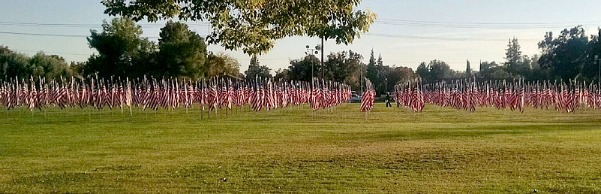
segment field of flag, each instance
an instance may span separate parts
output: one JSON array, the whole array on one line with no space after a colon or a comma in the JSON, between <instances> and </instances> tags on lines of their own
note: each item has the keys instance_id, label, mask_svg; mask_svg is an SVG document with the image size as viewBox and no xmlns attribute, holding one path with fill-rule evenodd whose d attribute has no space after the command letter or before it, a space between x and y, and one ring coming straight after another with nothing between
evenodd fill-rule
<instances>
[{"instance_id":1,"label":"field of flag","mask_svg":"<svg viewBox=\"0 0 601 194\"><path fill-rule=\"evenodd\" d=\"M207 80L195 80L162 79L146 78L133 80L111 79L110 80L93 78L84 79L54 80L37 79L31 78L27 80L17 78L3 82L0 86L0 104L10 110L16 107L27 107L30 111L52 107L68 108L77 107L81 108L92 107L99 110L104 109L122 109L127 108L131 111L132 107L139 107L144 110L171 109L183 108L187 110L194 107L213 112L219 109L225 109L230 110L235 107L250 106L254 111L269 110L291 106L309 104L313 110L329 108L349 101L351 92L348 86L340 83L322 80L313 80L313 83L296 81L278 81L271 79L256 79L251 81L237 80L229 78L219 77Z\"/></svg>"},{"instance_id":2,"label":"field of flag","mask_svg":"<svg viewBox=\"0 0 601 194\"><path fill-rule=\"evenodd\" d=\"M172 109L199 110L208 114L222 110L231 110L235 108L248 107L254 111L271 110L293 106L309 105L311 110L329 109L350 101L351 93L350 87L341 83L316 79L312 82L291 81L257 78L253 80L239 80L227 77L218 77L206 80L166 79L145 78L132 80L126 79L104 79L90 78L84 79L71 77L70 79L48 80L37 78L22 79L16 78L0 81L0 105L9 110L21 107L34 111L56 106L62 109L71 108L115 109L126 110L133 115L133 108L144 110ZM601 109L601 91L597 84L571 80L567 82L549 81L525 82L524 80L475 82L475 80L459 80L429 84L424 84L418 80L396 85L392 97L398 107L405 107L414 112L422 112L427 103L472 112L485 107L493 107L500 110L507 109L523 113L528 108L560 111L569 113L582 109ZM373 108L377 95L371 82L366 79L365 90L362 95L359 111L369 113Z\"/></svg>"},{"instance_id":3,"label":"field of flag","mask_svg":"<svg viewBox=\"0 0 601 194\"><path fill-rule=\"evenodd\" d=\"M398 106L407 107L416 112L421 112L426 104L434 104L443 107L451 107L460 110L464 110L473 112L482 107L493 107L500 110L508 109L512 111L524 112L526 108L553 110L570 113L582 109L601 109L601 91L597 84L573 81L571 80L567 82L548 81L526 82L522 80L517 80L512 82L504 81L498 81L478 82L466 80L458 80L451 82L441 82L433 84L423 84L418 81L397 85L395 88L395 93L394 97Z\"/></svg>"},{"instance_id":4,"label":"field of flag","mask_svg":"<svg viewBox=\"0 0 601 194\"><path fill-rule=\"evenodd\" d=\"M486 82L458 81L450 83L424 84L414 82L398 85L392 95L399 107L388 108L382 103L377 103L373 85L367 80L361 103L348 103L351 91L347 85L321 80L310 82L287 82L262 79L247 81L219 78L209 80L147 79L128 80L78 79L48 81L29 78L3 82L0 88L0 191L10 193L155 193L159 192L196 193L230 192L253 193L295 192L308 193L384 192L391 193L529 193L533 192L566 193L598 193L601 168L597 163L601 158L601 126L600 95L596 85L574 82Z\"/></svg>"}]
</instances>

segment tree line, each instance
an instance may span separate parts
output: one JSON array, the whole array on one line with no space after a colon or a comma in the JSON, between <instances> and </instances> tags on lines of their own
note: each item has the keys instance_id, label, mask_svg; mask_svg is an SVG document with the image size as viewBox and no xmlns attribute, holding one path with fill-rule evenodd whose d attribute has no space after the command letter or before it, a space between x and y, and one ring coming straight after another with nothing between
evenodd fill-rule
<instances>
[{"instance_id":1,"label":"tree line","mask_svg":"<svg viewBox=\"0 0 601 194\"><path fill-rule=\"evenodd\" d=\"M142 28L129 18L115 18L110 23L105 21L102 26L102 32L91 30L91 36L87 38L90 47L99 52L91 56L81 67L79 72L83 75L96 75L100 77L140 77L144 76L161 77L185 77L193 79L212 77L218 75L238 76L240 64L233 58L224 54L207 53L205 39L190 29L185 23L169 21L160 29L158 44L142 37Z\"/></svg>"},{"instance_id":2,"label":"tree line","mask_svg":"<svg viewBox=\"0 0 601 194\"><path fill-rule=\"evenodd\" d=\"M183 77L193 79L208 78L216 76L224 76L239 77L239 71L240 65L236 59L223 53L213 53L207 52L204 38L191 30L185 23L169 21L161 29L158 43L142 37L142 28L129 18L114 18L110 22L104 21L102 25L102 31L91 30L87 41L89 46L98 52L93 54L84 62L72 62L68 64L63 57L55 55L47 55L41 52L31 57L15 52L4 46L0 46L0 79L19 77L25 78L32 77L44 77L48 79L56 79L73 76L84 77L92 76L101 78L122 77L120 78L154 77L158 78Z\"/></svg>"},{"instance_id":3,"label":"tree line","mask_svg":"<svg viewBox=\"0 0 601 194\"><path fill-rule=\"evenodd\" d=\"M77 66L73 64L69 65L64 58L57 55L48 55L42 52L39 52L33 56L28 56L11 50L6 46L0 46L0 79L8 80L6 78L23 77L43 77L48 79L57 78L64 76L71 76L73 71L72 67Z\"/></svg>"},{"instance_id":4,"label":"tree line","mask_svg":"<svg viewBox=\"0 0 601 194\"><path fill-rule=\"evenodd\" d=\"M476 79L481 81L496 80L512 80L521 79L525 81L550 80L564 81L575 80L587 81L589 83L599 81L601 76L601 28L596 35L587 36L584 30L580 25L569 29L563 29L558 36L554 37L552 32L546 33L543 40L537 44L542 53L535 54L531 56L522 54L521 47L517 38L509 38L505 54L505 61L501 62L489 61L480 61L474 64L467 59L465 72L454 70L444 61L435 59L428 62L421 62L415 70L410 68L384 65L381 55L376 59L372 50L368 63L363 63L363 58L361 54L351 51L345 51L329 54L323 65L315 55L309 55L304 58L290 61L290 67L276 71L276 78L290 79L307 81L311 79L312 68L315 77L342 82L349 84L353 90L362 90L362 77L368 78L373 84L374 90L380 95L391 91L396 84L414 80L418 78L424 83L432 83L462 79Z\"/></svg>"},{"instance_id":5,"label":"tree line","mask_svg":"<svg viewBox=\"0 0 601 194\"><path fill-rule=\"evenodd\" d=\"M16 77L43 77L49 79L74 76L87 77L92 76L104 78L117 77L153 77L201 79L217 76L228 76L240 79L255 79L259 77L292 80L309 81L314 77L348 84L354 91L362 90L363 78L368 78L373 84L374 90L380 95L392 90L396 84L420 78L423 83L433 83L445 80L467 79L490 80L510 80L514 79L535 80L561 80L577 79L591 82L599 80L599 64L601 56L601 28L597 35L587 36L581 26L562 30L556 38L551 31L546 33L543 40L538 43L541 53L531 56L523 55L517 38L509 39L505 55L505 61L500 63L486 61L475 63L466 60L466 71L454 71L446 62L436 59L419 64L415 71L411 68L385 65L381 55L376 58L373 49L366 64L362 55L351 50L331 53L324 60L323 65L318 57L311 54L299 59L291 60L288 68L275 70L275 75L271 75L271 69L266 65L261 65L256 54L252 55L248 70L241 74L239 62L234 58L222 53L214 54L206 50L206 40L190 29L185 23L169 21L161 28L158 43L142 37L142 29L134 20L127 18L114 18L109 22L104 20L101 31L91 30L87 39L89 46L97 51L84 62L75 62L67 63L64 58L56 55L48 55L41 52L31 57L12 51L7 46L0 46L0 78L5 79Z\"/></svg>"},{"instance_id":6,"label":"tree line","mask_svg":"<svg viewBox=\"0 0 601 194\"><path fill-rule=\"evenodd\" d=\"M554 36L553 32L546 32L543 40L538 43L538 47L541 53L530 56L522 54L518 39L514 38L510 39L508 43L505 55L505 61L500 63L487 61L479 62L479 72L472 69L470 61L466 62L466 70L462 72L450 69L449 65L443 61L433 60L428 63L421 63L416 70L416 74L426 83L432 83L440 81L458 79L468 79L475 78L481 80L502 80L523 79L527 81L544 80L581 80L591 82L596 82L600 80L601 44L601 29L598 29L598 33L595 35L588 36L582 26L577 26L570 29L565 29L560 32L558 36Z\"/></svg>"},{"instance_id":7,"label":"tree line","mask_svg":"<svg viewBox=\"0 0 601 194\"><path fill-rule=\"evenodd\" d=\"M349 50L335 53L330 53L324 61L322 66L319 59L314 55L308 55L303 58L290 61L290 66L286 69L279 69L276 73L275 78L308 81L313 77L349 84L352 90L359 91L364 90L365 82L363 78L368 78L373 84L374 89L378 94L382 94L393 89L395 84L405 81L411 80L415 78L414 72L411 68L405 67L389 66L385 65L381 56L376 60L372 49L369 61L366 65L361 54Z\"/></svg>"}]
</instances>

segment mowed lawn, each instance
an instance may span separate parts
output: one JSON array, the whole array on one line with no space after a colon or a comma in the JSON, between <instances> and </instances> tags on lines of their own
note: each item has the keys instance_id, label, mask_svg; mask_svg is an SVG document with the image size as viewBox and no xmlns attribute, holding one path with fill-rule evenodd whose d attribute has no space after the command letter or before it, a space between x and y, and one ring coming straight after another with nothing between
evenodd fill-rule
<instances>
[{"instance_id":1,"label":"mowed lawn","mask_svg":"<svg viewBox=\"0 0 601 194\"><path fill-rule=\"evenodd\" d=\"M135 108L131 117L128 110L97 110L73 108L62 110L57 108L31 112L25 109L0 111L0 193L159 193L281 193L295 192L302 193L495 193L601 193L601 110L580 110L575 113L528 109L523 113L484 107L475 113L430 105L421 113L414 113L402 108L384 108L384 104L376 104L374 111L367 116L359 110L359 104L343 104L335 109L312 112L306 107L294 107L269 111L251 112L246 108L207 117L206 111L202 118L197 107L189 109L145 111Z\"/></svg>"}]
</instances>

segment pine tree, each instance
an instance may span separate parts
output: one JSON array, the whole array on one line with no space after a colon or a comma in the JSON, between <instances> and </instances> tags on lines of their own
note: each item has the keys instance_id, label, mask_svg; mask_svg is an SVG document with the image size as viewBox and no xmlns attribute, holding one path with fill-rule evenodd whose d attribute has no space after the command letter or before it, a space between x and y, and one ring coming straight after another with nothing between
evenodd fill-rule
<instances>
[{"instance_id":1,"label":"pine tree","mask_svg":"<svg viewBox=\"0 0 601 194\"><path fill-rule=\"evenodd\" d=\"M377 71L376 64L376 60L374 56L374 52L372 48L371 52L369 62L367 66L367 70L366 77L371 80L372 80L372 83L377 77Z\"/></svg>"},{"instance_id":2,"label":"pine tree","mask_svg":"<svg viewBox=\"0 0 601 194\"><path fill-rule=\"evenodd\" d=\"M376 79L372 80L371 80L376 88L376 92L380 93L381 94L385 93L387 89L387 80L388 70L387 72L388 67L385 67L383 63L383 60L381 55L380 53L376 64Z\"/></svg>"},{"instance_id":3,"label":"pine tree","mask_svg":"<svg viewBox=\"0 0 601 194\"><path fill-rule=\"evenodd\" d=\"M517 37L509 40L508 47L506 50L506 55L505 60L506 58L505 66L509 74L514 74L518 73L519 69L519 66L522 62L522 52L521 52Z\"/></svg>"},{"instance_id":4,"label":"pine tree","mask_svg":"<svg viewBox=\"0 0 601 194\"><path fill-rule=\"evenodd\" d=\"M272 76L270 73L271 69L266 66L261 66L259 61L258 60L256 55L253 55L250 62L249 67L245 72L246 78L247 80L251 80L256 79L257 76L263 78L271 78Z\"/></svg>"},{"instance_id":5,"label":"pine tree","mask_svg":"<svg viewBox=\"0 0 601 194\"><path fill-rule=\"evenodd\" d=\"M467 60L466 70L465 73L467 79L468 77L468 79L472 77L472 71L469 60Z\"/></svg>"},{"instance_id":6,"label":"pine tree","mask_svg":"<svg viewBox=\"0 0 601 194\"><path fill-rule=\"evenodd\" d=\"M256 54L253 54L251 58L251 60L249 66L253 66L254 67L259 66L259 64Z\"/></svg>"}]
</instances>

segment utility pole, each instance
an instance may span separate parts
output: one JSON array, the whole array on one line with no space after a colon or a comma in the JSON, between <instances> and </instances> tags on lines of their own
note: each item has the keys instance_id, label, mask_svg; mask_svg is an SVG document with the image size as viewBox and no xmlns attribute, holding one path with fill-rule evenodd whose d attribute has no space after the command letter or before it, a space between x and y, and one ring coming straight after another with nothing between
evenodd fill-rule
<instances>
[{"instance_id":1,"label":"utility pole","mask_svg":"<svg viewBox=\"0 0 601 194\"><path fill-rule=\"evenodd\" d=\"M315 46L315 49L312 48L308 45L306 45L306 47L307 51L305 52L307 56L313 55L313 51L316 54L318 54L318 51L320 46ZM311 63L311 89L315 88L314 87L314 66L312 61Z\"/></svg>"},{"instance_id":2,"label":"utility pole","mask_svg":"<svg viewBox=\"0 0 601 194\"><path fill-rule=\"evenodd\" d=\"M599 55L595 55L595 63L597 63L597 65L599 72L597 79L597 90L601 89L601 63L599 61Z\"/></svg>"},{"instance_id":3,"label":"utility pole","mask_svg":"<svg viewBox=\"0 0 601 194\"><path fill-rule=\"evenodd\" d=\"M322 34L321 41L321 68L322 68L321 73L321 79L324 79L324 68L325 70L324 63L324 37Z\"/></svg>"},{"instance_id":4,"label":"utility pole","mask_svg":"<svg viewBox=\"0 0 601 194\"><path fill-rule=\"evenodd\" d=\"M360 81L360 85L361 91L359 92L363 92L363 65L362 63L358 64L360 65L360 79L359 77Z\"/></svg>"}]
</instances>

